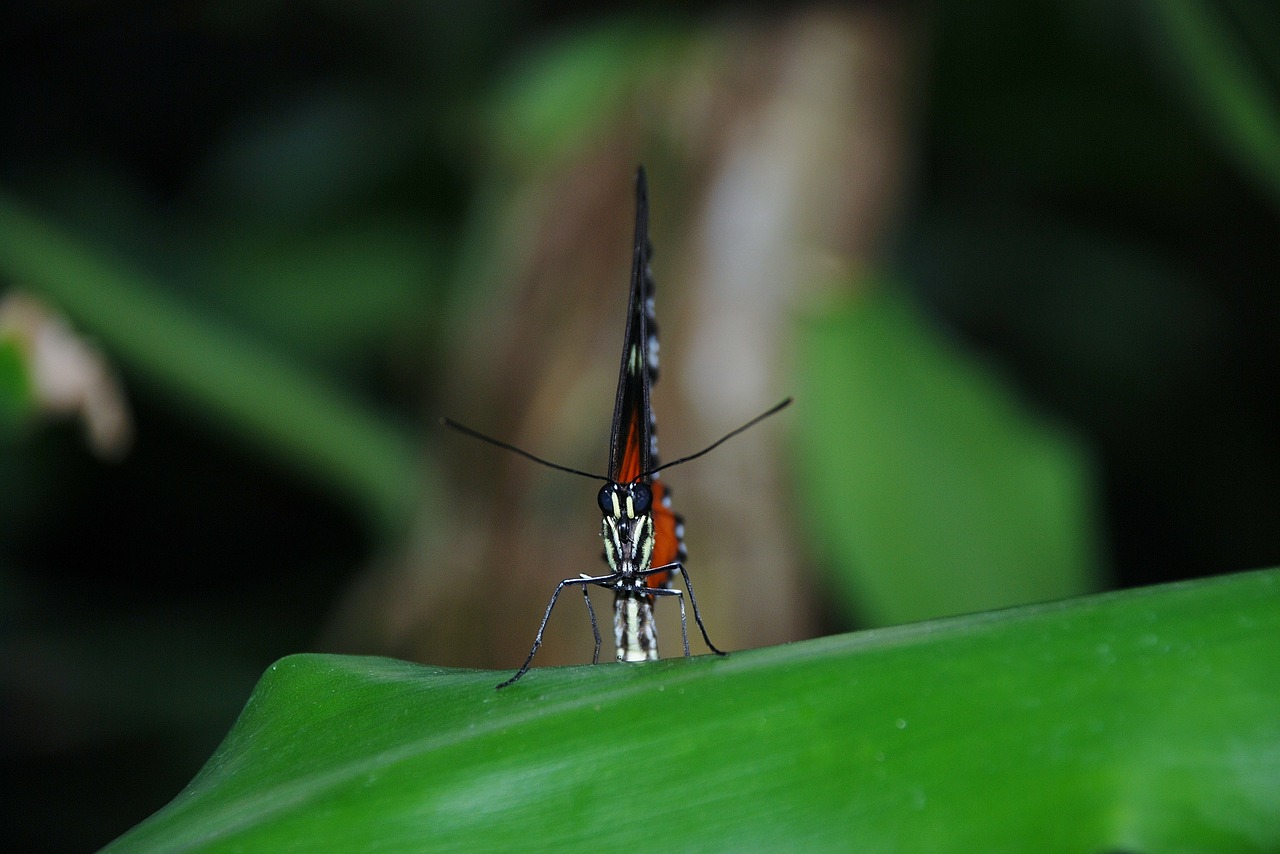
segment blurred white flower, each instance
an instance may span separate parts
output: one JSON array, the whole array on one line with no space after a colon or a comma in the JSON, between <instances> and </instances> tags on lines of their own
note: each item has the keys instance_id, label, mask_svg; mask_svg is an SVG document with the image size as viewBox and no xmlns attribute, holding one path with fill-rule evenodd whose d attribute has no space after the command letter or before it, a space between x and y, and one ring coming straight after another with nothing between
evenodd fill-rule
<instances>
[{"instance_id":1,"label":"blurred white flower","mask_svg":"<svg viewBox=\"0 0 1280 854\"><path fill-rule=\"evenodd\" d=\"M83 421L89 443L96 454L106 459L117 459L126 453L132 441L132 422L122 387L103 354L90 343L75 333L64 319L36 297L12 290L0 300L0 340L14 340L26 357L35 404L39 413L51 416L79 416Z\"/></svg>"}]
</instances>

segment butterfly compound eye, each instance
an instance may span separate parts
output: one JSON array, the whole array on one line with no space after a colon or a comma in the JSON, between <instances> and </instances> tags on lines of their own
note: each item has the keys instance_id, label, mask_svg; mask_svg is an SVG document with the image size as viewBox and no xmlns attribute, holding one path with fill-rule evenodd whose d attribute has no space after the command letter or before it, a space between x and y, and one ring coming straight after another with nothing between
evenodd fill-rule
<instances>
[{"instance_id":1,"label":"butterfly compound eye","mask_svg":"<svg viewBox=\"0 0 1280 854\"><path fill-rule=\"evenodd\" d=\"M602 512L606 515L611 515L614 511L614 494L616 487L614 484L607 484L600 489L598 496L598 504Z\"/></svg>"},{"instance_id":2,"label":"butterfly compound eye","mask_svg":"<svg viewBox=\"0 0 1280 854\"><path fill-rule=\"evenodd\" d=\"M604 515L631 518L646 514L650 511L652 503L652 491L646 484L640 483L625 485L610 483L601 488L598 494L598 505Z\"/></svg>"},{"instance_id":3,"label":"butterfly compound eye","mask_svg":"<svg viewBox=\"0 0 1280 854\"><path fill-rule=\"evenodd\" d=\"M650 510L652 502L652 492L649 486L641 483L631 484L630 491L633 502L635 513L638 515L645 514Z\"/></svg>"}]
</instances>

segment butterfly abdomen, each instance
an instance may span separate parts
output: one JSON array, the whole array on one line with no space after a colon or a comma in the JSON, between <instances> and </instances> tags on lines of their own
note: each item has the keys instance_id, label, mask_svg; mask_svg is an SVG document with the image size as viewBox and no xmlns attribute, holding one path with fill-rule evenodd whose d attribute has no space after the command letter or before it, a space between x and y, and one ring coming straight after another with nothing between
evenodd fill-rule
<instances>
[{"instance_id":1,"label":"butterfly abdomen","mask_svg":"<svg viewBox=\"0 0 1280 854\"><path fill-rule=\"evenodd\" d=\"M633 591L619 591L615 597L615 641L618 661L636 662L658 659L656 631L653 615L653 597Z\"/></svg>"}]
</instances>

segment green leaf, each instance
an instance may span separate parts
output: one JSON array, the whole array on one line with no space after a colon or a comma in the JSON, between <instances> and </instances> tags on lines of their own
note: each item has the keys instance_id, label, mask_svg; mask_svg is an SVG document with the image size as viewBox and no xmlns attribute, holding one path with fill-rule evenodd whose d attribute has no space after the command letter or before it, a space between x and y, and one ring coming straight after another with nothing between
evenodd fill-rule
<instances>
[{"instance_id":1,"label":"green leaf","mask_svg":"<svg viewBox=\"0 0 1280 854\"><path fill-rule=\"evenodd\" d=\"M1269 570L824 639L730 655L645 664L538 669L501 693L492 686L505 674L424 667L384 659L310 655L284 658L265 674L231 733L198 776L170 805L113 844L107 851L278 851L747 850L1098 852L1116 850L1226 853L1280 851L1280 571Z\"/></svg>"},{"instance_id":2,"label":"green leaf","mask_svg":"<svg viewBox=\"0 0 1280 854\"><path fill-rule=\"evenodd\" d=\"M1273 202L1280 201L1280 104L1274 94L1274 81L1270 81L1248 62L1248 47L1242 39L1233 37L1225 16L1217 4L1192 0L1150 0L1151 18L1164 37L1162 45L1184 82L1190 104L1204 119L1208 126L1220 139L1226 152L1270 194ZM1273 33L1260 34L1264 44L1275 37Z\"/></svg>"},{"instance_id":3,"label":"green leaf","mask_svg":"<svg viewBox=\"0 0 1280 854\"><path fill-rule=\"evenodd\" d=\"M27 358L20 344L13 338L0 335L0 440L16 434L20 428L34 412L35 404Z\"/></svg>"},{"instance_id":4,"label":"green leaf","mask_svg":"<svg viewBox=\"0 0 1280 854\"><path fill-rule=\"evenodd\" d=\"M802 332L800 385L796 396L807 417L799 421L802 495L815 541L827 558L839 585L858 614L873 624L888 624L1064 597L1095 589L1099 575L1090 478L1084 456L1062 433L1031 417L992 376L934 333L904 299L882 288L809 323Z\"/></svg>"},{"instance_id":5,"label":"green leaf","mask_svg":"<svg viewBox=\"0 0 1280 854\"><path fill-rule=\"evenodd\" d=\"M406 523L422 491L418 456L407 433L367 409L316 374L305 371L278 353L185 303L146 274L62 230L10 198L0 195L0 273L47 297L105 345L138 376L142 376L194 408L352 496L373 523L390 530Z\"/></svg>"},{"instance_id":6,"label":"green leaf","mask_svg":"<svg viewBox=\"0 0 1280 854\"><path fill-rule=\"evenodd\" d=\"M408 317L423 317L427 294L425 283L433 277L429 237L410 223L366 219L334 229L287 235L249 233L221 234L214 259L220 298L248 325L289 351L340 365L369 353Z\"/></svg>"},{"instance_id":7,"label":"green leaf","mask_svg":"<svg viewBox=\"0 0 1280 854\"><path fill-rule=\"evenodd\" d=\"M690 46L688 34L675 27L628 21L581 30L526 57L520 66L507 76L510 84L495 95L489 134L506 161L521 164L554 162L566 152L609 135L619 112L636 111L635 92L648 78L662 78Z\"/></svg>"}]
</instances>

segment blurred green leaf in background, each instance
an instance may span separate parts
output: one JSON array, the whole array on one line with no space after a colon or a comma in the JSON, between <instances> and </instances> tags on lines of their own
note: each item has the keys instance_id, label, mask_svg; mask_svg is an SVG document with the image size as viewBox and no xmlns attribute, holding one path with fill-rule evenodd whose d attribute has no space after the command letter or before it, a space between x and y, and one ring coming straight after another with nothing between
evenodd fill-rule
<instances>
[{"instance_id":1,"label":"blurred green leaf in background","mask_svg":"<svg viewBox=\"0 0 1280 854\"><path fill-rule=\"evenodd\" d=\"M30 415L34 405L30 374L27 357L16 338L0 335L0 435L8 439L15 437Z\"/></svg>"},{"instance_id":2,"label":"blurred green leaf in background","mask_svg":"<svg viewBox=\"0 0 1280 854\"><path fill-rule=\"evenodd\" d=\"M801 343L802 377L798 394L809 410L799 441L805 514L817 541L823 544L846 597L870 624L891 624L1077 595L1095 589L1101 578L1090 468L1078 445L1018 409L1015 399L984 370L947 346L897 290L882 286L807 324Z\"/></svg>"}]
</instances>

